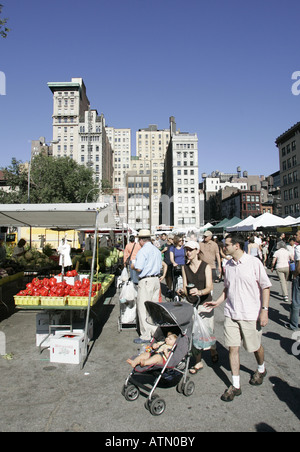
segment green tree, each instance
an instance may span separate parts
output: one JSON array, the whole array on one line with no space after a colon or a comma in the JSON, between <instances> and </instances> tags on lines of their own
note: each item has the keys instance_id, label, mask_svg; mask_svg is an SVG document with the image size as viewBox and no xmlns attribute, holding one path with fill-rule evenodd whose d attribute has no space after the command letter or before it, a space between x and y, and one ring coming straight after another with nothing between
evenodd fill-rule
<instances>
[{"instance_id":1,"label":"green tree","mask_svg":"<svg viewBox=\"0 0 300 452\"><path fill-rule=\"evenodd\" d=\"M91 191L89 198L90 202L98 198L97 185L94 181L92 170L84 166L77 163L72 159L68 157L58 158L40 154L32 159L31 163L30 174L28 174L29 170L25 165L13 158L11 165L3 170L7 185L11 187L8 193L0 192L0 203L28 203L28 191L30 195L30 203L74 203L85 202L87 194ZM29 191L28 189L28 180L30 179Z\"/></svg>"},{"instance_id":2,"label":"green tree","mask_svg":"<svg viewBox=\"0 0 300 452\"><path fill-rule=\"evenodd\" d=\"M10 29L6 27L6 24L8 19L6 18L1 19L0 17L0 36L4 38L8 37L7 36L7 34L10 30ZM0 4L0 14L1 16L3 6L4 5Z\"/></svg>"}]
</instances>

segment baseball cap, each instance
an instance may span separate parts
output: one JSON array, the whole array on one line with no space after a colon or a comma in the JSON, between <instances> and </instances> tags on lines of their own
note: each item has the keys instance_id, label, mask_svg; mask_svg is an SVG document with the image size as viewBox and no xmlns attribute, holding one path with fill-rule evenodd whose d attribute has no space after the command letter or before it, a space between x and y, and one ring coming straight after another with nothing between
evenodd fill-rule
<instances>
[{"instance_id":1,"label":"baseball cap","mask_svg":"<svg viewBox=\"0 0 300 452\"><path fill-rule=\"evenodd\" d=\"M203 235L206 237L209 237L213 235L211 231L207 230L208 231L205 231Z\"/></svg>"},{"instance_id":2,"label":"baseball cap","mask_svg":"<svg viewBox=\"0 0 300 452\"><path fill-rule=\"evenodd\" d=\"M197 249L199 250L200 248L199 243L195 241L187 241L189 242L185 243L184 247L187 248L193 249Z\"/></svg>"}]
</instances>

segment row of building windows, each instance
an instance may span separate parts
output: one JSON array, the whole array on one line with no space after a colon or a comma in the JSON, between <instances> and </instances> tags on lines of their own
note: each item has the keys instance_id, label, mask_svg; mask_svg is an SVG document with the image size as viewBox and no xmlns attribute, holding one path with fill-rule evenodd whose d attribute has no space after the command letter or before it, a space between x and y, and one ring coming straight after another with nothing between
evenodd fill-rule
<instances>
[{"instance_id":1,"label":"row of building windows","mask_svg":"<svg viewBox=\"0 0 300 452\"><path fill-rule=\"evenodd\" d=\"M184 187L183 189L180 187L177 188L177 192L178 194L185 193L183 194L191 193L195 193L195 188L193 187Z\"/></svg>"},{"instance_id":2,"label":"row of building windows","mask_svg":"<svg viewBox=\"0 0 300 452\"><path fill-rule=\"evenodd\" d=\"M295 203L297 204L292 204L284 207L284 211L285 215L292 215L296 214L299 215L300 205L299 203Z\"/></svg>"},{"instance_id":3,"label":"row of building windows","mask_svg":"<svg viewBox=\"0 0 300 452\"><path fill-rule=\"evenodd\" d=\"M297 170L294 171L287 174L289 175L284 175L283 178L283 186L296 182L298 179L298 174Z\"/></svg>"},{"instance_id":4,"label":"row of building windows","mask_svg":"<svg viewBox=\"0 0 300 452\"><path fill-rule=\"evenodd\" d=\"M284 201L295 199L297 199L299 195L298 190L298 186L295 187L288 190L284 190Z\"/></svg>"},{"instance_id":5,"label":"row of building windows","mask_svg":"<svg viewBox=\"0 0 300 452\"><path fill-rule=\"evenodd\" d=\"M292 158L288 158L288 159L282 162L282 170L285 171L297 165L297 158L295 154Z\"/></svg>"},{"instance_id":6,"label":"row of building windows","mask_svg":"<svg viewBox=\"0 0 300 452\"><path fill-rule=\"evenodd\" d=\"M295 151L296 149L296 141L293 141L292 143L285 145L287 146L282 147L281 152L282 152L282 156L286 156L285 155L290 153L291 151Z\"/></svg>"},{"instance_id":7,"label":"row of building windows","mask_svg":"<svg viewBox=\"0 0 300 452\"><path fill-rule=\"evenodd\" d=\"M183 218L178 218L178 223L179 225L188 224L196 224L196 218L194 217L189 217L191 218L185 217L181 217Z\"/></svg>"}]
</instances>

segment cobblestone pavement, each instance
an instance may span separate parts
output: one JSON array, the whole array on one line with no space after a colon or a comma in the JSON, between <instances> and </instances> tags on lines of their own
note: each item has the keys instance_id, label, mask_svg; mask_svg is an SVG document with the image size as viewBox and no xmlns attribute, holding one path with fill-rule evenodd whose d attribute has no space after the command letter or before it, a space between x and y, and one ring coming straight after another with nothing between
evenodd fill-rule
<instances>
[{"instance_id":1,"label":"cobblestone pavement","mask_svg":"<svg viewBox=\"0 0 300 452\"><path fill-rule=\"evenodd\" d=\"M0 322L0 331L6 335L6 352L11 354L11 360L0 357L1 390L0 395L0 432L91 432L95 431L110 434L117 432L129 435L134 432L150 432L171 433L186 432L300 431L300 375L299 370L300 348L300 335L284 328L283 324L289 317L289 303L283 302L277 276L269 272L272 283L269 322L263 334L267 375L262 386L256 387L249 385L249 380L256 367L255 357L241 349L241 373L242 395L230 403L221 402L220 397L231 381L227 350L224 346L223 331L223 306L219 307L215 313L216 334L218 342L219 362L212 365L209 352L204 352L204 369L192 378L195 383L194 395L187 397L178 393L175 387L164 389L158 388L157 393L166 401L166 411L160 416L152 416L144 405L145 399L142 395L134 402L127 402L120 392L130 370L126 360L138 350L132 340L138 336L133 328L118 332L119 301L118 294L113 292L92 310L95 324L95 341L83 370L77 365L50 363L48 349L40 355L35 344L36 312L19 311L14 313ZM220 294L223 288L223 283L214 284L214 299Z\"/></svg>"}]
</instances>

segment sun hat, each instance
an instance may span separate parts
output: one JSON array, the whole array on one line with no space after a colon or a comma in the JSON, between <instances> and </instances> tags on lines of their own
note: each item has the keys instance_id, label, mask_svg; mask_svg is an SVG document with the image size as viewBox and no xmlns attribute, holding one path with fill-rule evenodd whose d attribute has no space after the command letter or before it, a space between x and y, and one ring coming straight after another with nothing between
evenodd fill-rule
<instances>
[{"instance_id":1,"label":"sun hat","mask_svg":"<svg viewBox=\"0 0 300 452\"><path fill-rule=\"evenodd\" d=\"M200 246L198 242L194 241L189 241L183 246L186 248L194 249L198 249L199 251L200 247Z\"/></svg>"},{"instance_id":2,"label":"sun hat","mask_svg":"<svg viewBox=\"0 0 300 452\"><path fill-rule=\"evenodd\" d=\"M138 232L138 237L141 238L151 237L151 233L150 230L142 229Z\"/></svg>"}]
</instances>

